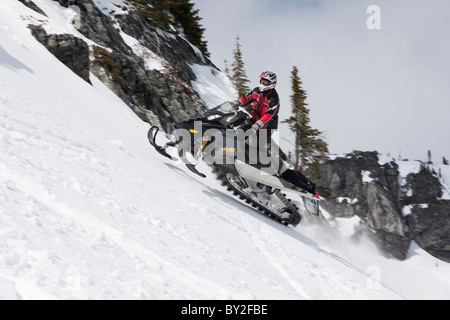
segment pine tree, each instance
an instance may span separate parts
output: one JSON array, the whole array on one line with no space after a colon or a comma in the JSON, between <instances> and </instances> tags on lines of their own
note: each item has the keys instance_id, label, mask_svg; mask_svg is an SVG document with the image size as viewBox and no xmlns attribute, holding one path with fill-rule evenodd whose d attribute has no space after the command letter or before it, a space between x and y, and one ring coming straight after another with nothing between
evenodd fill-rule
<instances>
[{"instance_id":1,"label":"pine tree","mask_svg":"<svg viewBox=\"0 0 450 320\"><path fill-rule=\"evenodd\" d=\"M442 159L443 165L449 165L449 161L445 158L445 155Z\"/></svg>"},{"instance_id":2,"label":"pine tree","mask_svg":"<svg viewBox=\"0 0 450 320\"><path fill-rule=\"evenodd\" d=\"M228 67L228 62L226 58L224 61L225 68L224 71L226 76L230 79L231 79L230 71Z\"/></svg>"},{"instance_id":3,"label":"pine tree","mask_svg":"<svg viewBox=\"0 0 450 320\"><path fill-rule=\"evenodd\" d=\"M429 149L427 154L428 160L427 164L428 163L429 164L433 164L432 159L431 151Z\"/></svg>"},{"instance_id":4,"label":"pine tree","mask_svg":"<svg viewBox=\"0 0 450 320\"><path fill-rule=\"evenodd\" d=\"M160 27L162 29L166 31L170 31L170 27L171 23L173 23L172 19L169 14L169 9L168 5L166 1L156 0L131 0L134 2L135 6L140 14L145 18L148 23L154 26Z\"/></svg>"},{"instance_id":5,"label":"pine tree","mask_svg":"<svg viewBox=\"0 0 450 320\"><path fill-rule=\"evenodd\" d=\"M198 16L199 10L194 10L194 4L190 3L190 0L132 0L139 13L145 18L148 23L169 32L178 34L180 29L188 41L199 49L206 57L210 57L207 47L207 42L203 40L203 34L205 29L201 27L200 22L201 18Z\"/></svg>"},{"instance_id":6,"label":"pine tree","mask_svg":"<svg viewBox=\"0 0 450 320\"><path fill-rule=\"evenodd\" d=\"M283 122L288 124L292 132L295 134L294 165L295 170L303 171L308 167L313 170L318 161L326 156L328 152L328 147L326 142L319 137L323 134L319 130L311 128L310 123L308 104L306 103L307 93L302 87L302 82L298 74L298 69L294 66L291 73L292 93L291 97L292 111L292 116Z\"/></svg>"},{"instance_id":7,"label":"pine tree","mask_svg":"<svg viewBox=\"0 0 450 320\"><path fill-rule=\"evenodd\" d=\"M236 46L233 52L234 56L234 61L232 64L232 72L231 80L235 87L237 91L239 96L242 96L248 93L251 89L246 85L250 82L247 77L245 73L244 65L241 48L239 36L237 36L236 41Z\"/></svg>"},{"instance_id":8,"label":"pine tree","mask_svg":"<svg viewBox=\"0 0 450 320\"><path fill-rule=\"evenodd\" d=\"M200 22L201 19L198 14L200 10L196 9L194 11L194 4L191 3L190 0L166 0L170 12L174 17L175 22L180 25L183 30L183 32L189 42L200 49L200 50L206 57L210 57L207 47L207 42L203 40L203 34L205 29L201 27Z\"/></svg>"}]
</instances>

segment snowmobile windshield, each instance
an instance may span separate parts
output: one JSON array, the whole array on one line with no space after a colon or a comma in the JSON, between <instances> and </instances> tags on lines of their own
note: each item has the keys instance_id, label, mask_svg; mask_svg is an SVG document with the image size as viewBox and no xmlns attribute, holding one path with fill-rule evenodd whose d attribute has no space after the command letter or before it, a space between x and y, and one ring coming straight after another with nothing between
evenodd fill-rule
<instances>
[{"instance_id":1,"label":"snowmobile windshield","mask_svg":"<svg viewBox=\"0 0 450 320\"><path fill-rule=\"evenodd\" d=\"M226 102L224 103L211 109L203 114L203 117L206 118L216 115L221 116L221 117L224 116L236 113L230 102Z\"/></svg>"}]
</instances>

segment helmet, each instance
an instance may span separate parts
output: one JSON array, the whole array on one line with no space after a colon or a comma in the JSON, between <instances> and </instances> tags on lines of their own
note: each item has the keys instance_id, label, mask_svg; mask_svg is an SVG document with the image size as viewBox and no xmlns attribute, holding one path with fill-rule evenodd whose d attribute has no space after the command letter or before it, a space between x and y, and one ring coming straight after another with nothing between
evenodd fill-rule
<instances>
[{"instance_id":1,"label":"helmet","mask_svg":"<svg viewBox=\"0 0 450 320\"><path fill-rule=\"evenodd\" d=\"M276 74L270 71L264 71L266 72L262 72L260 76L260 82L261 80L265 80L269 81L269 84L268 85L264 85L260 83L259 88L261 91L262 92L274 89L277 83L277 79Z\"/></svg>"}]
</instances>

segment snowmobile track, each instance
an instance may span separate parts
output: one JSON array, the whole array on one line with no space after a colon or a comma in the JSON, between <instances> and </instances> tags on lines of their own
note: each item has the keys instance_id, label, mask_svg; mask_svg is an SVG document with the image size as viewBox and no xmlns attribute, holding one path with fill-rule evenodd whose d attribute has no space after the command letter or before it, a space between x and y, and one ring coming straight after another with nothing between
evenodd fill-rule
<instances>
[{"instance_id":1,"label":"snowmobile track","mask_svg":"<svg viewBox=\"0 0 450 320\"><path fill-rule=\"evenodd\" d=\"M214 168L213 172L216 174L217 178L221 181L222 185L227 187L227 190L232 192L236 196L243 200L248 204L249 204L256 209L261 213L274 220L286 226L291 225L295 226L299 224L302 218L301 215L298 211L298 209L290 200L285 198L283 194L278 189L274 191L274 194L283 202L287 209L290 214L288 219L284 218L279 214L268 208L258 201L254 199L248 194L238 189L231 184L224 173L215 168Z\"/></svg>"}]
</instances>

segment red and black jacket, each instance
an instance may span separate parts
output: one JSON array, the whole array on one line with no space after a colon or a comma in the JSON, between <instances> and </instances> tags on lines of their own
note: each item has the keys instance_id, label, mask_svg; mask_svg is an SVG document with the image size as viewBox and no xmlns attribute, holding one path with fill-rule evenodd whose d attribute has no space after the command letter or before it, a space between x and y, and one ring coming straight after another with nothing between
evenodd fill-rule
<instances>
[{"instance_id":1,"label":"red and black jacket","mask_svg":"<svg viewBox=\"0 0 450 320\"><path fill-rule=\"evenodd\" d=\"M267 129L272 130L278 128L278 115L280 107L279 97L275 89L265 92L261 92L258 87L248 93L244 96L238 98L244 105L252 103L254 108L253 115L253 121L255 122L259 120L264 123L263 129Z\"/></svg>"}]
</instances>

